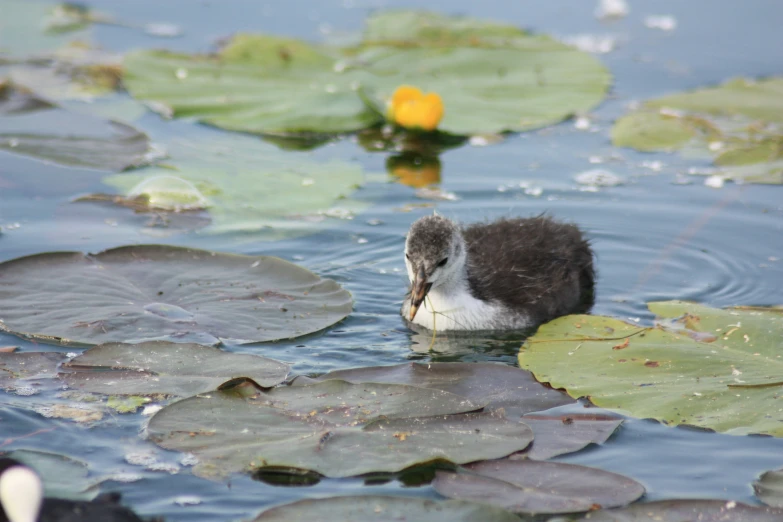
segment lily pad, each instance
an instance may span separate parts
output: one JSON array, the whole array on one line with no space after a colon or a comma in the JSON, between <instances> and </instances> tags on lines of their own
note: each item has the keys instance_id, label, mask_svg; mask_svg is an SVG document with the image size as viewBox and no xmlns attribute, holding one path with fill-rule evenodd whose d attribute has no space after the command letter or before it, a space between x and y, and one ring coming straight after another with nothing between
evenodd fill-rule
<instances>
[{"instance_id":1,"label":"lily pad","mask_svg":"<svg viewBox=\"0 0 783 522\"><path fill-rule=\"evenodd\" d=\"M720 169L717 175L740 182L775 184L783 183L783 78L771 78L757 81L742 79L731 80L721 85L646 101L640 109L620 118L611 130L614 145L634 148L643 151L670 151L681 150L685 153L712 156Z\"/></svg>"},{"instance_id":2,"label":"lily pad","mask_svg":"<svg viewBox=\"0 0 783 522\"><path fill-rule=\"evenodd\" d=\"M532 445L520 455L533 460L547 460L557 456L582 450L590 444L602 444L619 428L623 421L621 417L599 414L564 414L560 415L528 414L523 416L522 420L533 429L535 437Z\"/></svg>"},{"instance_id":3,"label":"lily pad","mask_svg":"<svg viewBox=\"0 0 783 522\"><path fill-rule=\"evenodd\" d=\"M225 136L220 133L183 125L178 128L176 139L161 137L166 146L170 161L169 165L106 177L103 181L128 196L145 194L157 209L176 210L186 206L206 207L212 219L211 232L266 232L273 239L314 229L314 224L334 214L362 210L362 203L347 198L365 181L360 165L339 160L318 161L304 153L284 152L255 138L235 135ZM171 183L172 177L180 180L177 184Z\"/></svg>"},{"instance_id":4,"label":"lily pad","mask_svg":"<svg viewBox=\"0 0 783 522\"><path fill-rule=\"evenodd\" d=\"M220 476L234 471L265 469L306 469L331 477L355 476L372 472L397 472L414 465L440 460L461 463L502 457L525 448L532 439L532 433L526 425L508 420L500 413L462 413L478 410L484 405L448 392L396 384L351 384L344 381L330 380L312 385L277 388L267 391L253 389L252 396L228 389L185 399L165 407L151 419L148 430L151 439L163 448L194 453L200 461L193 472L203 476ZM362 458L345 458L349 454Z\"/></svg>"},{"instance_id":5,"label":"lily pad","mask_svg":"<svg viewBox=\"0 0 783 522\"><path fill-rule=\"evenodd\" d=\"M437 389L460 395L476 402L487 403L485 410L504 408L510 414L520 415L526 413L545 410L574 402L561 392L541 386L528 372L501 364L485 363L404 363L399 365L359 368L333 371L314 379L298 376L293 382L293 386L335 379L339 379L354 383L366 383L370 382L394 384L402 384Z\"/></svg>"},{"instance_id":6,"label":"lily pad","mask_svg":"<svg viewBox=\"0 0 783 522\"><path fill-rule=\"evenodd\" d=\"M58 365L69 358L64 354L53 352L28 352L8 353L2 352L0 356L0 388L12 393L23 395L30 395L38 393L43 388L53 389L60 386L56 379Z\"/></svg>"},{"instance_id":7,"label":"lily pad","mask_svg":"<svg viewBox=\"0 0 783 522\"><path fill-rule=\"evenodd\" d=\"M445 117L439 128L448 133L461 135L526 130L558 122L576 112L585 112L601 102L611 80L607 69L593 57L546 36L532 35L514 27L468 18L455 18L415 11L398 11L376 14L369 19L365 42L357 47L344 49L317 47L295 40L262 35L237 35L215 55L191 55L159 51L142 51L129 54L125 61L125 85L134 97L166 105L177 116L195 118L226 129L268 134L353 132L383 122L379 109L399 85L410 84L440 95L445 103Z\"/></svg>"},{"instance_id":8,"label":"lily pad","mask_svg":"<svg viewBox=\"0 0 783 522\"><path fill-rule=\"evenodd\" d=\"M238 377L248 377L263 387L272 387L284 381L290 369L287 364L256 355L228 353L212 347L195 344L172 343L163 341L154 341L134 345L111 343L93 347L63 366L68 372L59 374L69 387L81 391L114 395L149 396L174 396L185 397L212 390L227 380Z\"/></svg>"},{"instance_id":9,"label":"lily pad","mask_svg":"<svg viewBox=\"0 0 783 522\"><path fill-rule=\"evenodd\" d=\"M464 467L467 472L457 473L438 471L433 485L438 492L446 497L486 503L504 508L517 513L532 514L558 514L582 512L596 509L624 506L640 498L645 492L644 487L633 479L617 474L594 468L571 464L550 462L500 460L489 462L478 462Z\"/></svg>"},{"instance_id":10,"label":"lily pad","mask_svg":"<svg viewBox=\"0 0 783 522\"><path fill-rule=\"evenodd\" d=\"M46 31L45 24L55 4L51 3L23 0L0 0L0 11L3 15L0 19L0 61L4 56L10 58L20 58L33 54L47 52L60 47L72 39L85 40L89 38L89 32L85 26L76 31L62 33Z\"/></svg>"},{"instance_id":11,"label":"lily pad","mask_svg":"<svg viewBox=\"0 0 783 522\"><path fill-rule=\"evenodd\" d=\"M777 522L783 519L783 510L766 507L753 506L733 501L684 499L686 500L668 500L637 504L623 508L611 510L602 510L586 514L580 521L601 522L680 522L694 520L701 522Z\"/></svg>"},{"instance_id":12,"label":"lily pad","mask_svg":"<svg viewBox=\"0 0 783 522\"><path fill-rule=\"evenodd\" d=\"M368 522L386 522L392 520L404 520L408 522L429 522L436 519L454 522L471 522L479 520L483 522L518 522L518 517L502 509L473 503L452 500L442 501L411 497L395 497L365 495L361 496L345 496L321 499L307 499L269 509L254 519L254 522L288 522L294 520L317 520L321 522L345 522L357 520Z\"/></svg>"},{"instance_id":13,"label":"lily pad","mask_svg":"<svg viewBox=\"0 0 783 522\"><path fill-rule=\"evenodd\" d=\"M105 170L119 171L149 163L150 145L147 136L129 125L102 119L85 114L70 112L36 96L32 93L0 79L0 149L69 166L81 166Z\"/></svg>"},{"instance_id":14,"label":"lily pad","mask_svg":"<svg viewBox=\"0 0 783 522\"><path fill-rule=\"evenodd\" d=\"M90 500L96 497L99 491L98 483L99 481L88 479L88 467L86 463L63 455L35 450L25 449L17 449L2 455L17 460L34 469L42 479L46 496L51 497L74 500Z\"/></svg>"},{"instance_id":15,"label":"lily pad","mask_svg":"<svg viewBox=\"0 0 783 522\"><path fill-rule=\"evenodd\" d=\"M305 269L275 257L234 255L162 245L123 246L89 256L76 252L43 253L0 263L0 330L54 343L90 345L114 342L135 342L162 340L216 345L224 340L239 343L259 342L299 336L323 329L345 317L352 309L350 294L332 280L322 279Z\"/></svg>"},{"instance_id":16,"label":"lily pad","mask_svg":"<svg viewBox=\"0 0 783 522\"><path fill-rule=\"evenodd\" d=\"M783 335L783 313L778 309L740 308L716 309L696 304L674 301L649 304L650 310L660 317L669 319L664 327L645 328L608 317L576 315L559 318L540 327L536 334L527 340L519 356L520 366L532 371L538 380L566 390L572 397L586 396L598 407L621 410L636 417L657 419L669 425L690 424L732 434L758 433L783 436L783 429L778 416L768 414L779 410L779 396L782 385L783 357L780 352L780 340Z\"/></svg>"},{"instance_id":17,"label":"lily pad","mask_svg":"<svg viewBox=\"0 0 783 522\"><path fill-rule=\"evenodd\" d=\"M753 488L758 499L766 505L778 508L783 508L783 470L775 470L763 473L758 480L753 483Z\"/></svg>"}]
</instances>

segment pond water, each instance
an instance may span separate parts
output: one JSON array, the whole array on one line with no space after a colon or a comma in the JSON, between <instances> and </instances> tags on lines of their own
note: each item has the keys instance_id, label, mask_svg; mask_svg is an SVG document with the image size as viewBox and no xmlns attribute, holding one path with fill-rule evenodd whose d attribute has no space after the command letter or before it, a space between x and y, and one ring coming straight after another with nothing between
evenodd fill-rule
<instances>
[{"instance_id":1,"label":"pond water","mask_svg":"<svg viewBox=\"0 0 783 522\"><path fill-rule=\"evenodd\" d=\"M295 373L314 374L340 368L393 364L405 361L497 361L516 366L519 339L440 338L428 353L430 338L408 331L397 312L407 285L402 255L404 236L411 222L433 210L464 222L543 213L579 224L591 238L597 257L598 278L595 313L650 323L647 301L670 299L692 300L715 306L783 304L783 187L727 184L719 190L705 186L703 177L686 175L690 167L707 167L707 161L666 154L646 154L611 147L608 134L612 122L632 101L716 83L734 76L761 77L781 73L783 4L761 0L710 0L630 2L630 16L609 24L594 19L592 3L555 0L532 2L483 1L291 0L287 2L161 0L93 0L90 5L132 22L163 21L178 23L185 31L181 38L161 40L122 27L98 26L93 30L98 43L111 50L158 47L187 51L207 50L215 39L239 30L274 33L311 40L355 34L368 13L377 8L417 7L500 20L562 37L583 33L616 35L617 49L600 57L616 77L610 97L591 114L591 130L578 130L572 121L508 138L501 143L483 147L467 145L442 154L441 189L459 198L450 202L418 198L414 189L397 183L385 171L386 153L367 153L350 137L307 153L318 161L337 157L362 164L368 180L356 195L368 208L349 220L335 220L309 236L267 242L250 235L180 233L158 238L143 226L147 218L123 209L69 202L77 194L105 191L101 172L56 166L1 151L0 160L0 261L38 252L58 250L97 251L124 244L159 242L221 251L281 256L337 281L354 294L355 310L346 320L327 331L288 342L226 347L233 351L261 354L291 363ZM379 493L439 497L430 487L407 487L395 480L370 487L358 479L324 480L310 488L274 486L246 476L233 476L229 483L207 481L190 475L177 453L163 451L142 439L140 415L120 416L89 430L0 404L0 450L22 447L51 450L87 460L93 473L135 473L141 480L109 483L103 489L117 489L139 513L186 521L234 520L251 517L267 506L301 498L354 493ZM558 459L621 472L644 483L648 498L724 498L756 503L749 484L762 471L783 466L783 440L765 437L735 437L629 419L606 444ZM134 124L153 135L222 135L223 131L146 114ZM625 179L622 185L586 192L573 180L577 172L604 167ZM677 28L669 33L644 27L644 16L657 14L676 16ZM181 472L153 471L127 463L127 455L146 455ZM0 343L32 351L60 349L0 334ZM40 430L52 430L17 440L13 438Z\"/></svg>"}]
</instances>

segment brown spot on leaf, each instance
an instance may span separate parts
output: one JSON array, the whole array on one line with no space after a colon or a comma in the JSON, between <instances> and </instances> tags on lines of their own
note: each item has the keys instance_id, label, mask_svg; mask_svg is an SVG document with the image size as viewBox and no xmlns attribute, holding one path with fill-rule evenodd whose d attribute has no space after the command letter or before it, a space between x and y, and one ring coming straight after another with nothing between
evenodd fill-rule
<instances>
[{"instance_id":1,"label":"brown spot on leaf","mask_svg":"<svg viewBox=\"0 0 783 522\"><path fill-rule=\"evenodd\" d=\"M625 339L623 342L612 347L613 350L619 350L627 348L629 345L630 339Z\"/></svg>"},{"instance_id":2,"label":"brown spot on leaf","mask_svg":"<svg viewBox=\"0 0 783 522\"><path fill-rule=\"evenodd\" d=\"M659 367L660 365L661 364L657 361L648 361L644 363L644 366L649 367Z\"/></svg>"}]
</instances>

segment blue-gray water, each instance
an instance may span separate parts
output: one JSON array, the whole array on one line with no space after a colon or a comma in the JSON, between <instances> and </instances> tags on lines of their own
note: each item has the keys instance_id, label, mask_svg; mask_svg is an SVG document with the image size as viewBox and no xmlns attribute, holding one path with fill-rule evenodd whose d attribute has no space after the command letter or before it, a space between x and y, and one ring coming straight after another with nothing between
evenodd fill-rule
<instances>
[{"instance_id":1,"label":"blue-gray water","mask_svg":"<svg viewBox=\"0 0 783 522\"><path fill-rule=\"evenodd\" d=\"M578 131L571 122L510 138L488 148L467 146L443 154L442 188L461 199L434 203L440 213L466 221L544 212L580 224L593 239L599 275L595 312L650 322L646 301L685 298L716 306L783 304L783 187L727 185L721 189L705 188L701 176L686 177L690 184L679 184L688 168L708 165L674 155L637 153L612 147L607 136L612 121L633 101L721 81L737 75L756 77L781 73L783 3L760 0L630 1L631 15L615 23L601 23L593 17L594 2L583 0L480 1L290 0L284 3L243 0L95 0L89 4L130 22L170 21L186 30L182 38L162 40L122 27L100 26L93 30L98 44L118 52L137 47L163 47L188 51L207 50L215 39L239 31L264 31L318 41L326 30L333 35L357 32L368 12L381 7L424 7L449 13L494 18L560 36L585 33L618 35L619 49L601 57L616 78L610 97L592 115L597 132ZM160 242L251 254L276 254L339 281L355 295L355 311L347 320L324 333L290 342L228 349L257 353L292 362L297 373L308 373L365 365L384 365L410 360L492 360L515 364L518 342L440 343L441 353L429 354L397 315L405 284L401 249L408 224L433 208L400 209L427 201L416 198L413 190L383 177L385 155L365 153L352 139L345 139L312 152L315 158L339 157L361 163L372 177L357 196L370 204L367 211L314 235L276 242L255 241L252 236L178 235L160 239L143 234L144 218L125 210L69 202L73 195L102 190L99 172L53 166L0 151L0 225L6 229L0 240L0 260L51 250L97 251L122 244ZM360 480L326 480L308 489L275 487L238 475L228 483L214 483L181 473L151 472L124 462L125 454L149 451L165 462L178 463L179 454L161 451L141 438L139 416L118 416L90 430L66 421L44 420L35 413L0 408L0 439L7 440L46 427L54 430L0 445L0 450L21 447L46 449L86 459L95 475L122 471L142 474L139 482L107 484L104 489L118 489L140 513L165 515L170 520L216 521L248 518L270 505L304 497L365 492L436 496L430 488L404 488L396 482L367 489ZM666 427L650 421L629 420L608 443L561 459L625 473L645 483L650 499L681 497L726 498L754 502L750 482L763 470L783 466L783 440L760 437L737 437ZM594 192L579 191L573 174L595 167L607 168L627 179L627 184ZM176 134L191 123L163 121L148 113L136 125L154 132ZM673 14L679 24L671 34L644 27L643 18L651 14ZM24 350L59 349L0 335L0 345L21 345ZM199 496L200 505L181 507L174 502L178 496ZM524 194L522 182L544 189L539 197ZM614 155L620 158L601 165L592 165L588 158ZM664 162L660 171L648 167L653 161ZM200 126L204 134L223 132Z\"/></svg>"}]
</instances>

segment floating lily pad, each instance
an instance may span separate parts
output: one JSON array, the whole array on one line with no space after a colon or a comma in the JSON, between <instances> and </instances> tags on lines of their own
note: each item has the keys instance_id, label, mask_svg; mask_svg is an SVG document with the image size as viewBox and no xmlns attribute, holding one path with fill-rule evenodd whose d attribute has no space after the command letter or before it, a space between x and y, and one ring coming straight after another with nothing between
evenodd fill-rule
<instances>
[{"instance_id":1,"label":"floating lily pad","mask_svg":"<svg viewBox=\"0 0 783 522\"><path fill-rule=\"evenodd\" d=\"M368 522L387 522L393 520L412 522L430 522L434 520L447 520L451 522L518 522L518 517L502 509L473 503L452 500L442 501L411 497L392 497L365 495L363 496L345 496L321 499L307 499L270 509L255 518L253 522L289 522L293 520L317 520L321 522L347 522L357 520Z\"/></svg>"},{"instance_id":2,"label":"floating lily pad","mask_svg":"<svg viewBox=\"0 0 783 522\"><path fill-rule=\"evenodd\" d=\"M753 488L758 499L766 505L778 508L783 508L783 470L775 470L763 473L758 480L753 483Z\"/></svg>"},{"instance_id":3,"label":"floating lily pad","mask_svg":"<svg viewBox=\"0 0 783 522\"><path fill-rule=\"evenodd\" d=\"M522 420L533 429L535 437L532 445L521 455L534 460L546 460L557 456L582 450L590 444L603 444L618 429L623 422L622 418L608 415L596 414L564 414L558 415L528 414L523 416Z\"/></svg>"},{"instance_id":4,"label":"floating lily pad","mask_svg":"<svg viewBox=\"0 0 783 522\"><path fill-rule=\"evenodd\" d=\"M476 402L487 403L485 410L503 408L519 415L526 413L545 410L574 402L561 392L544 387L534 380L529 372L501 364L485 363L404 363L399 365L359 368L333 371L314 379L298 376L293 382L293 386L335 379L339 379L354 383L365 383L369 382L410 385L436 389L454 393Z\"/></svg>"},{"instance_id":5,"label":"floating lily pad","mask_svg":"<svg viewBox=\"0 0 783 522\"><path fill-rule=\"evenodd\" d=\"M538 380L566 390L572 397L587 396L596 406L618 409L640 418L654 418L671 425L690 424L732 434L762 433L783 437L783 429L778 416L768 414L779 410L779 396L783 382L783 356L780 352L780 340L783 335L783 313L778 309L716 309L701 305L674 301L649 304L650 310L660 317L669 318L666 327L645 328L608 317L576 315L559 318L540 327L536 334L527 340L519 356L520 366L532 371Z\"/></svg>"},{"instance_id":6,"label":"floating lily pad","mask_svg":"<svg viewBox=\"0 0 783 522\"><path fill-rule=\"evenodd\" d=\"M350 294L332 280L322 279L305 269L275 257L235 255L161 245L119 247L92 256L74 252L47 253L20 258L0 264L0 329L23 336L59 343L88 345L115 342L136 342L155 340L217 344L224 340L241 343L259 342L299 336L325 328L345 317L352 309Z\"/></svg>"},{"instance_id":7,"label":"floating lily pad","mask_svg":"<svg viewBox=\"0 0 783 522\"><path fill-rule=\"evenodd\" d=\"M251 396L231 390L214 392L189 398L167 406L151 419L148 430L151 439L163 448L194 453L200 462L193 471L201 476L218 476L237 471L267 468L309 470L331 477L344 477L376 472L397 472L414 465L440 460L461 463L497 458L525 448L532 439L532 433L526 425L506 419L501 413L462 413L478 410L484 405L444 391L394 384L351 384L344 381L331 380L311 385L276 388L268 391L254 390Z\"/></svg>"},{"instance_id":8,"label":"floating lily pad","mask_svg":"<svg viewBox=\"0 0 783 522\"><path fill-rule=\"evenodd\" d=\"M343 49L316 47L297 40L261 35L237 35L216 55L191 55L159 51L138 51L125 57L125 84L134 97L167 105L176 116L196 118L227 129L269 134L351 132L383 122L382 111L377 110L399 85L411 84L442 96L446 115L439 128L448 133L461 135L526 130L557 122L576 112L586 111L601 102L611 80L607 69L593 57L546 36L532 35L513 27L467 18L453 18L417 11L397 11L377 14L369 19L366 40L356 48Z\"/></svg>"},{"instance_id":9,"label":"floating lily pad","mask_svg":"<svg viewBox=\"0 0 783 522\"><path fill-rule=\"evenodd\" d=\"M30 352L8 353L2 352L0 356L0 388L12 393L23 395L30 395L38 393L42 388L54 388L60 385L55 379L57 374L57 366L68 358L65 354L53 352Z\"/></svg>"},{"instance_id":10,"label":"floating lily pad","mask_svg":"<svg viewBox=\"0 0 783 522\"><path fill-rule=\"evenodd\" d=\"M740 79L730 80L722 85L646 101L640 109L620 118L612 129L612 140L615 145L635 148L642 151L667 151L682 150L686 153L713 156L720 167L718 174L725 178L744 182L774 184L783 184L783 77L755 81Z\"/></svg>"},{"instance_id":11,"label":"floating lily pad","mask_svg":"<svg viewBox=\"0 0 783 522\"><path fill-rule=\"evenodd\" d=\"M60 47L73 39L83 41L89 38L87 27L83 26L79 30L66 33L46 31L46 21L51 14L54 4L50 3L25 0L0 0L0 11L3 15L0 19L0 59L4 55L10 58L20 58L36 53L41 53L53 50Z\"/></svg>"},{"instance_id":12,"label":"floating lily pad","mask_svg":"<svg viewBox=\"0 0 783 522\"><path fill-rule=\"evenodd\" d=\"M90 167L98 169L119 171L149 163L150 144L146 135L128 125L68 111L38 97L26 90L0 80L0 149L65 165Z\"/></svg>"},{"instance_id":13,"label":"floating lily pad","mask_svg":"<svg viewBox=\"0 0 783 522\"><path fill-rule=\"evenodd\" d=\"M211 232L241 231L246 232L265 231L272 237L282 237L313 229L314 224L342 211L360 211L363 207L359 201L348 199L365 180L360 165L337 160L317 161L305 153L284 152L255 138L236 135L227 136L191 126L179 126L176 139L160 137L166 144L171 163L165 167L152 168L108 177L103 181L128 196L144 194L155 207L174 210L185 205L206 207L212 219ZM172 177L182 180L178 184L170 183Z\"/></svg>"},{"instance_id":14,"label":"floating lily pad","mask_svg":"<svg viewBox=\"0 0 783 522\"><path fill-rule=\"evenodd\" d=\"M63 455L35 450L25 449L18 449L5 454L3 456L17 460L34 469L43 480L46 497L51 497L74 500L90 500L96 497L99 491L98 481L88 478L88 467L86 463Z\"/></svg>"},{"instance_id":15,"label":"floating lily pad","mask_svg":"<svg viewBox=\"0 0 783 522\"><path fill-rule=\"evenodd\" d=\"M711 522L779 522L783 517L783 511L767 507L752 506L734 501L714 500L669 500L635 504L624 508L609 510L602 510L586 514L580 521L601 522L682 522L686 521Z\"/></svg>"},{"instance_id":16,"label":"floating lily pad","mask_svg":"<svg viewBox=\"0 0 783 522\"><path fill-rule=\"evenodd\" d=\"M116 395L147 396L176 396L185 397L212 390L227 380L238 377L248 377L263 387L271 387L284 381L289 371L287 364L256 355L228 353L215 348L201 345L155 341L132 345L117 343L105 344L91 348L62 367L69 372L59 374L70 388L88 392Z\"/></svg>"},{"instance_id":17,"label":"floating lily pad","mask_svg":"<svg viewBox=\"0 0 783 522\"><path fill-rule=\"evenodd\" d=\"M466 472L457 473L438 471L432 486L441 494L451 498L481 502L501 507L517 513L532 514L559 514L580 512L597 509L624 506L640 498L645 492L644 487L633 479L595 468L563 463L548 462L499 460L490 462L479 462L465 466Z\"/></svg>"}]
</instances>

